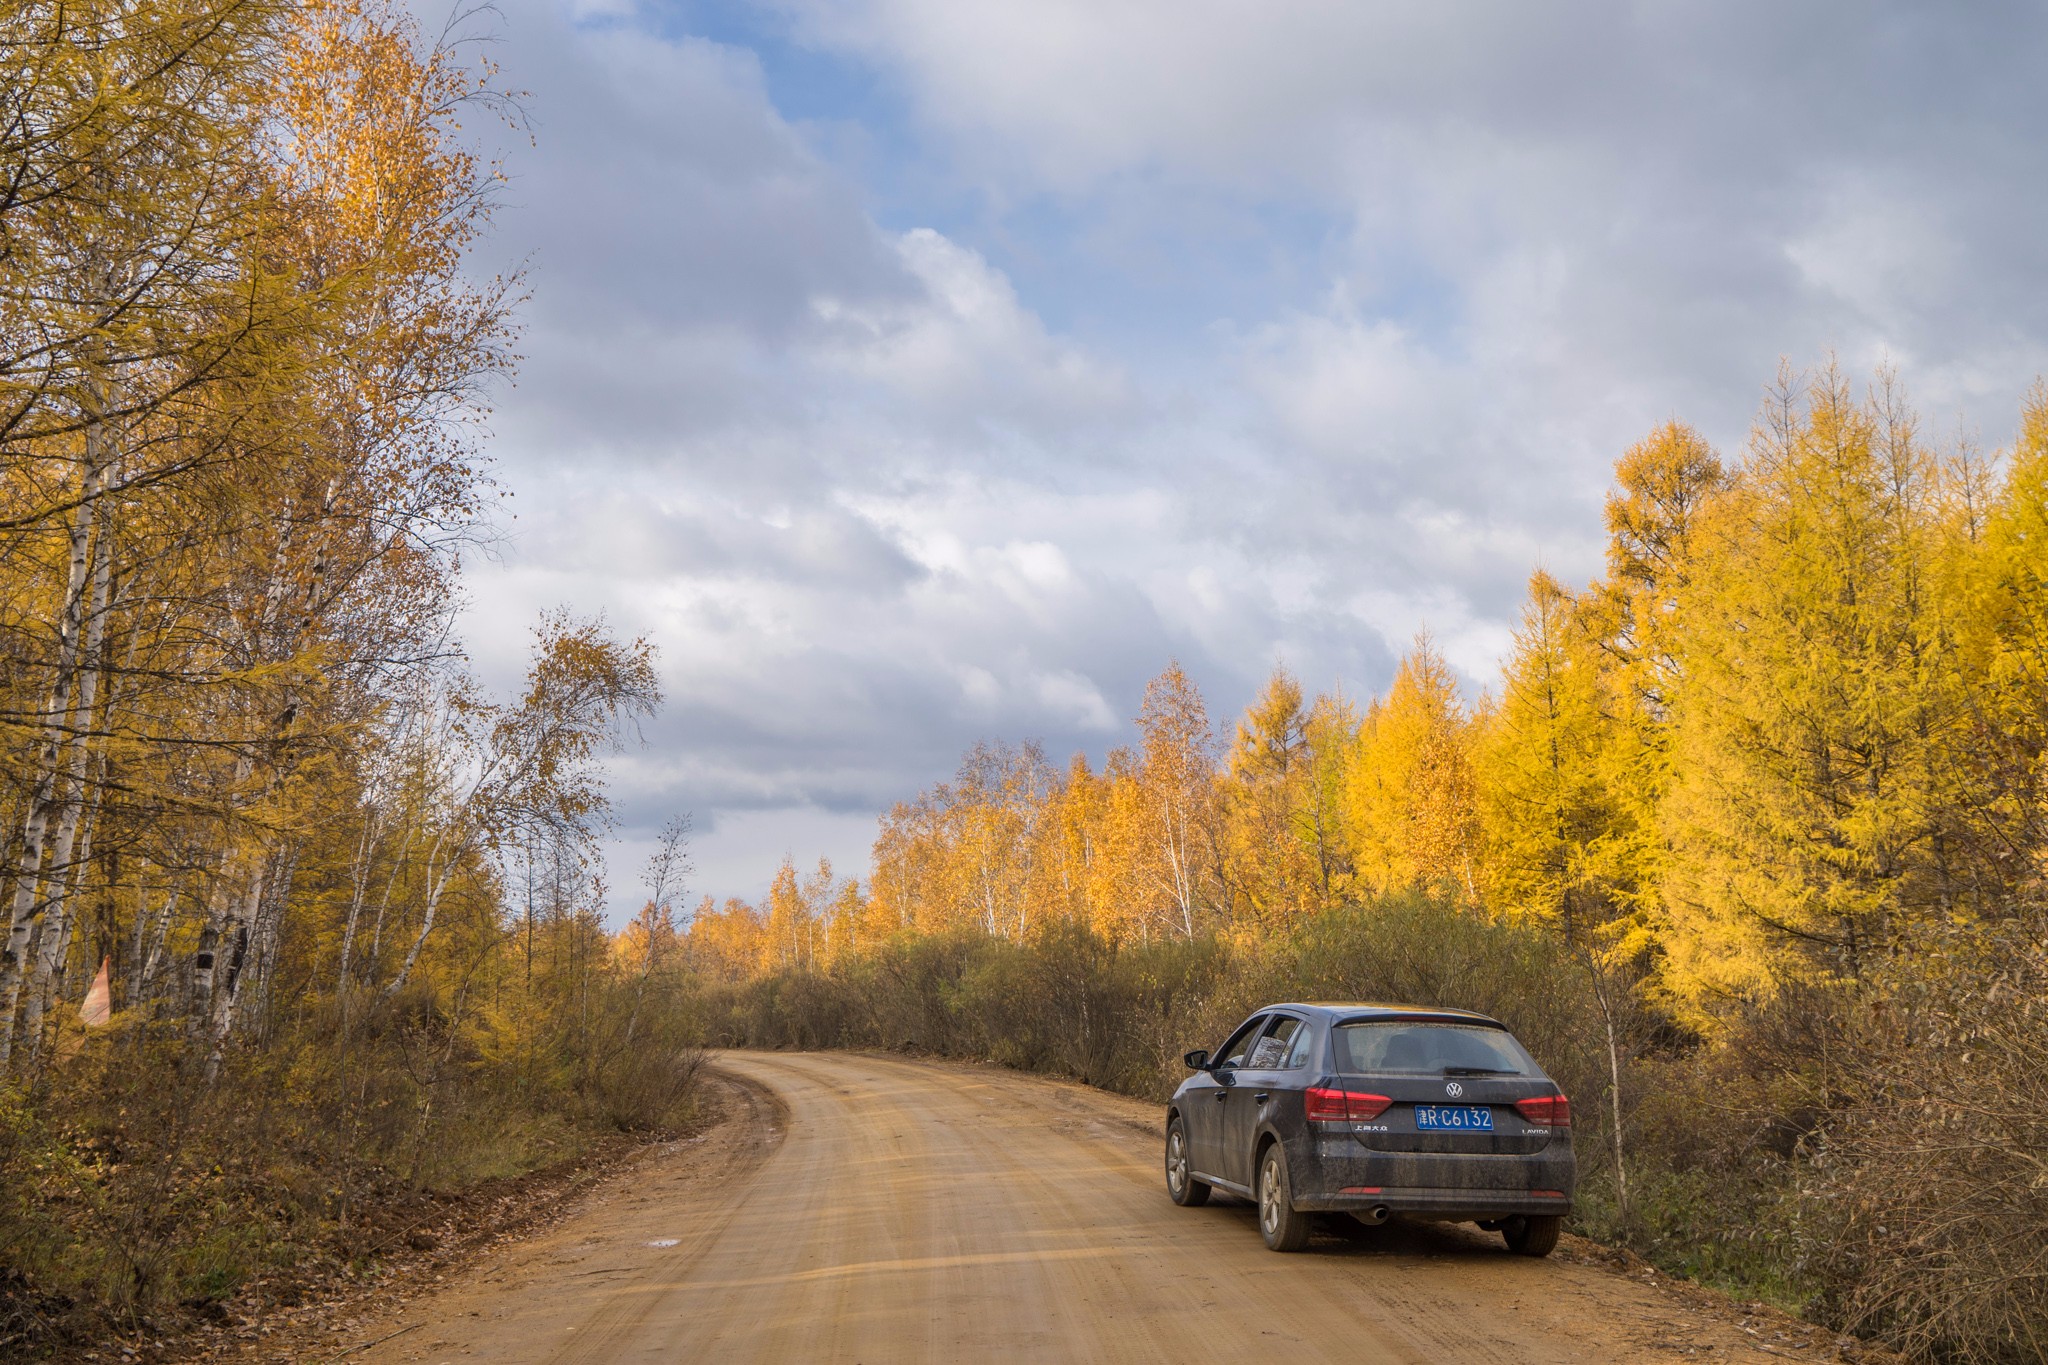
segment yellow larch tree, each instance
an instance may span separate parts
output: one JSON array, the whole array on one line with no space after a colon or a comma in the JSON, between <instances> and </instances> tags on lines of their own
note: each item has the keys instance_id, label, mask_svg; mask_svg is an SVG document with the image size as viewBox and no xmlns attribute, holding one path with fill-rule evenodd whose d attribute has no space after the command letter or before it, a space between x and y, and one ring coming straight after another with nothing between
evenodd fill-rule
<instances>
[{"instance_id":1,"label":"yellow larch tree","mask_svg":"<svg viewBox=\"0 0 2048 1365\"><path fill-rule=\"evenodd\" d=\"M1478 784L1485 837L1484 883L1488 905L1510 915L1552 923L1575 946L1600 945L1603 926L1639 902L1637 890L1626 878L1629 859L1612 855L1614 845L1633 846L1635 806L1623 796L1630 731L1617 715L1618 667L1580 623L1578 602L1550 576L1539 571L1532 578L1512 652L1504 667L1499 703L1491 710L1476 747Z\"/></svg>"},{"instance_id":2,"label":"yellow larch tree","mask_svg":"<svg viewBox=\"0 0 2048 1365\"><path fill-rule=\"evenodd\" d=\"M1377 895L1411 888L1443 891L1476 899L1477 814L1469 753L1469 721L1452 671L1425 634L1402 661L1387 695L1367 708L1351 763L1345 813L1347 834L1361 887Z\"/></svg>"},{"instance_id":3,"label":"yellow larch tree","mask_svg":"<svg viewBox=\"0 0 2048 1365\"><path fill-rule=\"evenodd\" d=\"M1086 890L1092 924L1117 940L1145 942L1171 932L1162 909L1160 886L1152 871L1154 864L1154 804L1143 779L1141 758L1131 748L1120 746L1108 753L1089 808Z\"/></svg>"},{"instance_id":4,"label":"yellow larch tree","mask_svg":"<svg viewBox=\"0 0 2048 1365\"><path fill-rule=\"evenodd\" d=\"M1348 876L1348 861L1341 847L1340 809L1345 765L1355 747L1355 725L1342 701L1322 696L1307 704L1299 683L1284 669L1277 669L1239 723L1219 785L1224 827L1223 880L1253 917L1271 923L1332 904Z\"/></svg>"},{"instance_id":5,"label":"yellow larch tree","mask_svg":"<svg viewBox=\"0 0 2048 1365\"><path fill-rule=\"evenodd\" d=\"M1033 920L1040 925L1049 922L1085 923L1089 917L1084 887L1089 848L1087 819L1094 779L1085 756L1077 753L1065 773L1050 783L1033 822L1033 845L1024 896L1033 909Z\"/></svg>"},{"instance_id":6,"label":"yellow larch tree","mask_svg":"<svg viewBox=\"0 0 2048 1365\"><path fill-rule=\"evenodd\" d=\"M685 935L684 951L691 969L713 980L742 981L761 972L769 956L765 917L754 906L738 898L728 898L721 904L706 894L693 913Z\"/></svg>"},{"instance_id":7,"label":"yellow larch tree","mask_svg":"<svg viewBox=\"0 0 2048 1365\"><path fill-rule=\"evenodd\" d=\"M2026 400L2017 441L2003 459L2004 480L1987 491L1981 472L1966 463L1952 470L1949 541L1959 547L1947 596L1954 602L1960 678L1967 697L1964 722L1953 740L1944 805L1958 813L1955 852L1967 858L1969 882L1994 891L1972 897L1972 911L1986 917L2004 916L2029 899L2028 891L2048 881L2048 386L2037 383Z\"/></svg>"},{"instance_id":8,"label":"yellow larch tree","mask_svg":"<svg viewBox=\"0 0 2048 1365\"><path fill-rule=\"evenodd\" d=\"M1862 402L1832 368L1799 387L1786 380L1773 395L1742 465L1696 526L1692 572L1677 601L1684 628L1684 662L1674 693L1673 785L1664 810L1672 861L1665 881L1667 985L1686 1006L1766 996L1784 979L1858 980L1910 943L1915 924L1951 900L1953 877L1938 840L1937 770L1959 716L1952 642L1933 592L1948 553L1938 469L1887 381Z\"/></svg>"}]
</instances>

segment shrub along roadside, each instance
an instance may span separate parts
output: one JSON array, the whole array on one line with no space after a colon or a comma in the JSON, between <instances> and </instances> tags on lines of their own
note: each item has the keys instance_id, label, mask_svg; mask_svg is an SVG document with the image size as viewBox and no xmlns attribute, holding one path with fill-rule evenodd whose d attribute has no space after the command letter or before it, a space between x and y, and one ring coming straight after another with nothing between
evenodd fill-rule
<instances>
[{"instance_id":1,"label":"shrub along roadside","mask_svg":"<svg viewBox=\"0 0 2048 1365\"><path fill-rule=\"evenodd\" d=\"M633 1044L600 1049L566 1035L515 1049L426 991L358 994L345 1023L332 1000L316 1002L264 1051L236 1052L213 1086L203 1085L181 1032L135 1027L99 1037L50 1072L38 1091L0 1090L0 1346L0 1359L60 1356L119 1334L171 1339L200 1325L246 1319L335 1285L371 1278L391 1254L421 1249L422 1228L478 1207L479 1192L517 1196L526 1177L563 1174L650 1136L674 1135L694 1122L700 1052L686 1040L696 1031L672 992L653 1000L621 986L592 992L588 1022L615 1035L633 1017Z\"/></svg>"}]
</instances>

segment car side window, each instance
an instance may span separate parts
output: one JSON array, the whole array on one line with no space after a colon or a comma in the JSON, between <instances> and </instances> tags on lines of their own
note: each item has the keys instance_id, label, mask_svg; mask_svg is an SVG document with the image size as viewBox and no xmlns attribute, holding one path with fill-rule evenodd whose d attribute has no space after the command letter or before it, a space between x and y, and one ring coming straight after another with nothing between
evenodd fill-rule
<instances>
[{"instance_id":1,"label":"car side window","mask_svg":"<svg viewBox=\"0 0 2048 1365\"><path fill-rule=\"evenodd\" d=\"M1307 1064L1309 1051L1314 1037L1314 1031L1305 1024L1295 1031L1292 1044L1286 1058L1281 1064L1282 1069L1291 1069L1303 1067Z\"/></svg>"},{"instance_id":2,"label":"car side window","mask_svg":"<svg viewBox=\"0 0 2048 1365\"><path fill-rule=\"evenodd\" d=\"M1304 1032L1302 1020L1289 1016L1279 1015L1274 1017L1252 1048L1246 1065L1249 1070L1279 1069L1299 1063L1288 1061L1296 1038Z\"/></svg>"},{"instance_id":3,"label":"car side window","mask_svg":"<svg viewBox=\"0 0 2048 1365\"><path fill-rule=\"evenodd\" d=\"M1214 1066L1241 1066L1266 1017L1258 1016L1248 1022L1219 1049L1219 1058Z\"/></svg>"}]
</instances>

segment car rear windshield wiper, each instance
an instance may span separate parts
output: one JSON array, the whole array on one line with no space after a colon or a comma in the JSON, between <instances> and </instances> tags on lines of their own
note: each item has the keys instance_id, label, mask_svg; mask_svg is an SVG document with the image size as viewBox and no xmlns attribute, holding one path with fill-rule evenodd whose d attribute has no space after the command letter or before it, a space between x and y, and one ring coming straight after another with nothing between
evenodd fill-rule
<instances>
[{"instance_id":1,"label":"car rear windshield wiper","mask_svg":"<svg viewBox=\"0 0 2048 1365\"><path fill-rule=\"evenodd\" d=\"M1519 1071L1506 1069L1457 1066L1445 1066L1440 1074L1447 1076L1506 1076L1521 1075Z\"/></svg>"}]
</instances>

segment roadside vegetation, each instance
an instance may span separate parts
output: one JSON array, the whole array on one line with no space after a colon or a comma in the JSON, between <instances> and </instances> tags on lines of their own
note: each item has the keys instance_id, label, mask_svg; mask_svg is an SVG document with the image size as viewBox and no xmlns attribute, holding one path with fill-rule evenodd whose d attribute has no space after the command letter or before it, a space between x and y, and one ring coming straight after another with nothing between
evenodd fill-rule
<instances>
[{"instance_id":1,"label":"roadside vegetation","mask_svg":"<svg viewBox=\"0 0 2048 1365\"><path fill-rule=\"evenodd\" d=\"M1133 745L1057 768L1032 744L977 746L956 776L884 816L867 886L784 864L764 904L701 904L684 943L717 1041L773 1046L870 1046L989 1058L1157 1098L1181 1075L1177 1057L1272 998L1382 998L1473 1007L1507 1020L1571 1091L1585 1176L1580 1228L1669 1267L1936 1360L2037 1361L2048 1347L2048 1212L2038 1155L2048 1144L2048 1088L2036 1061L2048 1045L2048 393L2035 393L2014 446L1992 457L1929 442L1887 375L1860 393L1835 370L1779 377L1743 455L1730 462L1675 422L1623 455L1607 505L1607 574L1577 589L1537 572L1497 685L1470 702L1427 637L1418 640L1383 697L1310 696L1281 670L1220 744L1196 688L1172 666L1144 694Z\"/></svg>"},{"instance_id":2,"label":"roadside vegetation","mask_svg":"<svg viewBox=\"0 0 2048 1365\"><path fill-rule=\"evenodd\" d=\"M608 815L596 761L659 701L650 647L563 611L536 623L524 692L494 698L469 677L451 630L462 556L479 548L494 493L478 458L482 390L509 369L517 281L466 278L462 255L487 220L497 172L466 149L459 122L513 113L476 48L420 34L402 4L213 0L48 5L0 0L0 715L0 1357L20 1360L124 1331L153 1336L302 1291L309 1275L367 1272L436 1198L575 1158L608 1133L667 1129L689 1118L690 1023L680 1012L671 898L684 864L680 827L658 861L646 916L622 936L606 932L592 846Z\"/></svg>"}]
</instances>

